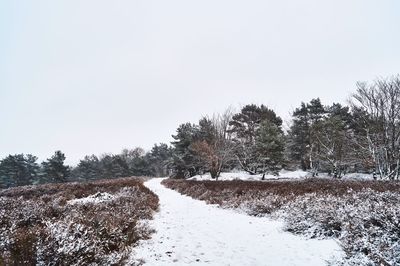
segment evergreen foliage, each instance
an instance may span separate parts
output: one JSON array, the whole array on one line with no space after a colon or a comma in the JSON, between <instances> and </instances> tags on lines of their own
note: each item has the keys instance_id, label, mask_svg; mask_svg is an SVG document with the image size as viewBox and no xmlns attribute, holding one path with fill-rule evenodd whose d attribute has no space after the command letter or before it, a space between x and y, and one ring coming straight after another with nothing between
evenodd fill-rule
<instances>
[{"instance_id":1,"label":"evergreen foliage","mask_svg":"<svg viewBox=\"0 0 400 266\"><path fill-rule=\"evenodd\" d=\"M2 187L21 186L36 183L39 171L39 166L36 162L38 158L30 154L25 155L23 154L16 154L14 155L9 155L5 158L0 161L0 188Z\"/></svg>"},{"instance_id":2,"label":"evergreen foliage","mask_svg":"<svg viewBox=\"0 0 400 266\"><path fill-rule=\"evenodd\" d=\"M64 154L60 151L56 151L53 156L46 161L42 162L42 173L41 177L47 182L53 183L58 182L66 182L70 172L70 170L68 166L64 165L64 162L66 158Z\"/></svg>"}]
</instances>

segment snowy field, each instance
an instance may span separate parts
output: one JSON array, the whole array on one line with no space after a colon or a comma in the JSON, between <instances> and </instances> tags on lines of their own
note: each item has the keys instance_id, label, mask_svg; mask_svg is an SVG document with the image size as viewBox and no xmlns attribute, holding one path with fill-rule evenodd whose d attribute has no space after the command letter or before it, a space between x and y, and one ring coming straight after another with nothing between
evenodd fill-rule
<instances>
[{"instance_id":1,"label":"snowy field","mask_svg":"<svg viewBox=\"0 0 400 266\"><path fill-rule=\"evenodd\" d=\"M333 240L311 240L282 231L283 222L271 220L267 218L257 218L229 210L225 210L182 195L161 185L161 179L153 179L145 183L152 191L158 195L160 202L160 210L150 224L156 231L150 240L142 241L132 256L132 260L143 259L147 265L242 265L325 265L334 257L342 256L342 252L337 242Z\"/></svg>"},{"instance_id":2,"label":"snowy field","mask_svg":"<svg viewBox=\"0 0 400 266\"><path fill-rule=\"evenodd\" d=\"M252 175L244 171L237 171L233 172L225 172L221 173L218 179L222 181L227 180L241 180L258 181L262 180L262 174ZM298 179L311 177L311 173L305 171L299 170L293 171L281 170L278 176L270 174L265 174L265 180L282 179ZM342 179L350 179L369 180L373 179L372 174L358 173L350 173L342 176ZM198 181L207 180L216 180L212 179L210 173L205 173L207 174L193 176L188 180L200 180ZM325 173L319 173L318 177L323 178L333 178Z\"/></svg>"}]
</instances>

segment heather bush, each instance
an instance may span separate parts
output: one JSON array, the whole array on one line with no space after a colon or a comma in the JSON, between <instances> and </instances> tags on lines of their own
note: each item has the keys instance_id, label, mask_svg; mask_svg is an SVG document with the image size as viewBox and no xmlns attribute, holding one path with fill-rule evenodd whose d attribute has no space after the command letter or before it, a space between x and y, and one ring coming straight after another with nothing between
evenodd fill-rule
<instances>
[{"instance_id":1,"label":"heather bush","mask_svg":"<svg viewBox=\"0 0 400 266\"><path fill-rule=\"evenodd\" d=\"M400 202L400 193L394 192L377 192L370 189L366 189L356 193L350 191L346 194L339 197L328 195L307 194L287 204L279 211L286 221L286 229L292 232L306 234L313 237L335 236L340 240L344 249L350 257L360 255L369 260L371 264L392 265L396 265L400 263L400 209L397 207Z\"/></svg>"},{"instance_id":2,"label":"heather bush","mask_svg":"<svg viewBox=\"0 0 400 266\"><path fill-rule=\"evenodd\" d=\"M334 264L353 265L400 265L400 207L400 189L399 182L384 182L372 181L308 179L306 180L284 181L280 180L263 182L233 181L201 181L167 180L163 181L164 185L192 197L227 208L232 208L251 215L260 216L269 215L276 218L282 218L285 222L285 230L298 234L302 234L312 238L322 238L333 237L339 240L347 256L341 260L335 261Z\"/></svg>"},{"instance_id":3,"label":"heather bush","mask_svg":"<svg viewBox=\"0 0 400 266\"><path fill-rule=\"evenodd\" d=\"M141 221L152 218L152 214L158 207L158 197L143 186L142 180L137 178L124 178L112 180L105 180L84 184L57 184L14 188L0 191L0 214L2 218L0 222L0 265L111 265L122 264L128 257L136 243L141 239L147 239L151 233L150 229Z\"/></svg>"}]
</instances>

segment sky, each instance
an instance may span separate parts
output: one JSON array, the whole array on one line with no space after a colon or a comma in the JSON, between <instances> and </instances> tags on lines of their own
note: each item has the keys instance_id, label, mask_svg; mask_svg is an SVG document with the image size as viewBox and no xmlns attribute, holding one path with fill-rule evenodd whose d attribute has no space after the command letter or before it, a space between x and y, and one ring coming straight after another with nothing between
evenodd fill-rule
<instances>
[{"instance_id":1,"label":"sky","mask_svg":"<svg viewBox=\"0 0 400 266\"><path fill-rule=\"evenodd\" d=\"M371 81L400 73L400 0L374 0L259 0L200 0L125 0L112 1L94 0L63 0L57 1L1 0L0 8L0 158L17 153L31 153L43 160L51 156L55 150L61 150L66 154L68 163L75 164L86 154L119 153L124 148L142 147L149 151L154 143L169 142L178 125L185 122L197 122L201 116L221 112L229 106L238 108L249 103L264 104L272 108L288 122L292 111L302 102L318 97L326 104L337 102L345 103L354 90L357 81Z\"/></svg>"}]
</instances>

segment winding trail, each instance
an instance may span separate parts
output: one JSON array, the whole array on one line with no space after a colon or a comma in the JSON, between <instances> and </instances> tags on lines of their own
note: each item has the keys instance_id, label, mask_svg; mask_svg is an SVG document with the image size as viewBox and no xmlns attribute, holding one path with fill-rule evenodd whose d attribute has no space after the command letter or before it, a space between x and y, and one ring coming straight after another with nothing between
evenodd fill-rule
<instances>
[{"instance_id":1,"label":"winding trail","mask_svg":"<svg viewBox=\"0 0 400 266\"><path fill-rule=\"evenodd\" d=\"M146 265L184 265L188 264L201 265L276 265L280 266L289 265L325 265L334 256L340 256L342 252L338 244L332 240L310 240L282 231L282 222L263 218L253 217L230 210L225 210L188 197L166 188L159 183L163 180L154 178L144 184L159 196L160 204L160 210L149 224L156 230L151 239L141 242L135 250L135 257L144 259Z\"/></svg>"}]
</instances>

